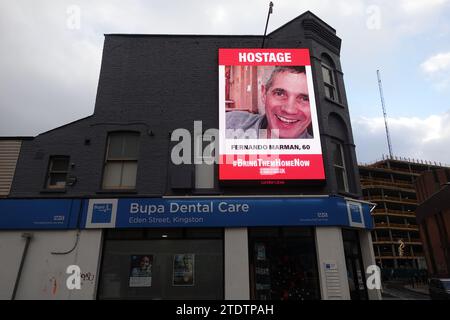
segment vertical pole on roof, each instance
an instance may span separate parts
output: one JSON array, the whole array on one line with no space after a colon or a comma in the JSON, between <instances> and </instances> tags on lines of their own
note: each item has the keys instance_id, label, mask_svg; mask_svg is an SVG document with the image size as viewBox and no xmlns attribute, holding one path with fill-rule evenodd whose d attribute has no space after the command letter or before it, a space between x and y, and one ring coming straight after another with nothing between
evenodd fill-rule
<instances>
[{"instance_id":1,"label":"vertical pole on roof","mask_svg":"<svg viewBox=\"0 0 450 320\"><path fill-rule=\"evenodd\" d=\"M272 0L269 4L269 8L267 17L265 29L263 38L262 47L263 49L264 47L265 41L267 30L269 20L270 16L273 12L273 3Z\"/></svg>"}]
</instances>

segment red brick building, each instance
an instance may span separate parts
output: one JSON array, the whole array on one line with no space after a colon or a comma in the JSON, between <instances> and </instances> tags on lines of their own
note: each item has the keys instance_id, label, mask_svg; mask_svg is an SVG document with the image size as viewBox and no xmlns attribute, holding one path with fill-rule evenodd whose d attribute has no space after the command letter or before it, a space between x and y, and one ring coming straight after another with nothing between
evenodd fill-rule
<instances>
[{"instance_id":1,"label":"red brick building","mask_svg":"<svg viewBox=\"0 0 450 320\"><path fill-rule=\"evenodd\" d=\"M429 272L430 276L441 277L450 277L450 169L439 168L424 173L417 179L415 184L419 205L416 211L416 216L419 228Z\"/></svg>"}]
</instances>

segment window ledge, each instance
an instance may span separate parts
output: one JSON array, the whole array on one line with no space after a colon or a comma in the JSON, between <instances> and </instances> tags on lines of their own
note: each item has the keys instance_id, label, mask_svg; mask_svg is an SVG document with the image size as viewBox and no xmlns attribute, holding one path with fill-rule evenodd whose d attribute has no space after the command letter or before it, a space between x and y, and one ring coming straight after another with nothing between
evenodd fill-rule
<instances>
[{"instance_id":1,"label":"window ledge","mask_svg":"<svg viewBox=\"0 0 450 320\"><path fill-rule=\"evenodd\" d=\"M111 193L118 194L136 194L139 192L135 189L103 189L95 191L97 192L95 193L99 194L113 194Z\"/></svg>"},{"instance_id":2,"label":"window ledge","mask_svg":"<svg viewBox=\"0 0 450 320\"><path fill-rule=\"evenodd\" d=\"M339 102L334 100L327 97L325 97L325 100L329 102L339 106L343 108L345 108L347 107L343 104Z\"/></svg>"},{"instance_id":3,"label":"window ledge","mask_svg":"<svg viewBox=\"0 0 450 320\"><path fill-rule=\"evenodd\" d=\"M198 189L193 189L192 191L192 195L197 195L195 196L202 195L223 195L223 192L220 191L215 188L209 188L211 189L206 188L202 189L200 188Z\"/></svg>"},{"instance_id":4,"label":"window ledge","mask_svg":"<svg viewBox=\"0 0 450 320\"><path fill-rule=\"evenodd\" d=\"M67 189L66 188L63 188L59 189L43 189L39 192L42 193L66 193L67 191Z\"/></svg>"}]
</instances>

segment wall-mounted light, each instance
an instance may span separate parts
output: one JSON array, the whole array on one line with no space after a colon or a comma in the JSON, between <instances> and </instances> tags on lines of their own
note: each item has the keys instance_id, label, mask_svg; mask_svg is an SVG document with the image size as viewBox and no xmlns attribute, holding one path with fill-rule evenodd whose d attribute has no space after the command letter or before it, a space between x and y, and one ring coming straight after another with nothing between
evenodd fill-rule
<instances>
[{"instance_id":1,"label":"wall-mounted light","mask_svg":"<svg viewBox=\"0 0 450 320\"><path fill-rule=\"evenodd\" d=\"M72 186L76 184L75 183L77 182L77 177L75 176L69 176L67 179L66 185L67 184L68 186Z\"/></svg>"}]
</instances>

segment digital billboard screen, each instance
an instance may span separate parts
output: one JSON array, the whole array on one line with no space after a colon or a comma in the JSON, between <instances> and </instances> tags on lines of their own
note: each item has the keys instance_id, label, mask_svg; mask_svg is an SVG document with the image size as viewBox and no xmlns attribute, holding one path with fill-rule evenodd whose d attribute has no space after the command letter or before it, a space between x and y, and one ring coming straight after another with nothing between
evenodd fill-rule
<instances>
[{"instance_id":1,"label":"digital billboard screen","mask_svg":"<svg viewBox=\"0 0 450 320\"><path fill-rule=\"evenodd\" d=\"M325 179L320 138L309 51L305 49L219 49L219 180L224 181L240 181L245 180L266 181L321 180Z\"/></svg>"}]
</instances>

